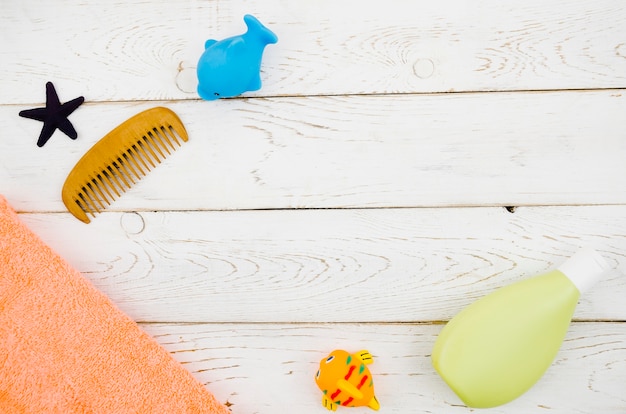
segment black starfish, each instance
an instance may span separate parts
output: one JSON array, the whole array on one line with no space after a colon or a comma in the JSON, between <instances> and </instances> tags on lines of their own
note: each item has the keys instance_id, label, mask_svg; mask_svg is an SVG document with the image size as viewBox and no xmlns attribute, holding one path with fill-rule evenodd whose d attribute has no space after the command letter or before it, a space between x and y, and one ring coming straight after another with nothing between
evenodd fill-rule
<instances>
[{"instance_id":1,"label":"black starfish","mask_svg":"<svg viewBox=\"0 0 626 414\"><path fill-rule=\"evenodd\" d=\"M84 97L81 96L65 103L61 104L53 84L50 82L46 82L46 107L20 111L19 116L44 122L37 144L38 147L42 147L50 138L57 128L72 139L77 139L77 133L70 121L68 120L68 116L84 102Z\"/></svg>"}]
</instances>

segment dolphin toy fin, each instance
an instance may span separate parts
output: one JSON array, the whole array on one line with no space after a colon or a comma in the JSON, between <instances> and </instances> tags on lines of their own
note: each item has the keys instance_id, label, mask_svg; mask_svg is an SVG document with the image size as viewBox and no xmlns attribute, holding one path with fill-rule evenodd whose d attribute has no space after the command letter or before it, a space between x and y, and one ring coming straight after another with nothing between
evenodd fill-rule
<instances>
[{"instance_id":1,"label":"dolphin toy fin","mask_svg":"<svg viewBox=\"0 0 626 414\"><path fill-rule=\"evenodd\" d=\"M205 46L205 50L207 49L214 44L218 42L217 41L213 39L208 39L205 43L204 48Z\"/></svg>"},{"instance_id":2,"label":"dolphin toy fin","mask_svg":"<svg viewBox=\"0 0 626 414\"><path fill-rule=\"evenodd\" d=\"M276 35L270 30L265 27L257 18L249 14L244 16L244 21L248 28L248 33L254 33L258 38L263 40L265 44L272 44L277 43L278 39Z\"/></svg>"}]
</instances>

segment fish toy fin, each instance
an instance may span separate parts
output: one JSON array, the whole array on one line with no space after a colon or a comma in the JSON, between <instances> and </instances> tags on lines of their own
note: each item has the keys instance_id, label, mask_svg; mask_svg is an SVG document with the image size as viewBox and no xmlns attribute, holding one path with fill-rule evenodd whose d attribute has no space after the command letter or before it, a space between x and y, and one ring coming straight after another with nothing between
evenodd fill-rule
<instances>
[{"instance_id":1,"label":"fish toy fin","mask_svg":"<svg viewBox=\"0 0 626 414\"><path fill-rule=\"evenodd\" d=\"M366 350L358 351L355 355L366 365L372 364L373 362L373 357L370 352Z\"/></svg>"},{"instance_id":2,"label":"fish toy fin","mask_svg":"<svg viewBox=\"0 0 626 414\"><path fill-rule=\"evenodd\" d=\"M217 43L217 40L212 39L208 39L205 43L204 48L205 46L205 50L207 49L216 43Z\"/></svg>"},{"instance_id":3,"label":"fish toy fin","mask_svg":"<svg viewBox=\"0 0 626 414\"><path fill-rule=\"evenodd\" d=\"M380 405L376 397L374 396L370 401L368 405L368 407L372 409L377 411L380 409Z\"/></svg>"},{"instance_id":4,"label":"fish toy fin","mask_svg":"<svg viewBox=\"0 0 626 414\"><path fill-rule=\"evenodd\" d=\"M244 21L247 25L248 29L247 33L250 33L262 40L266 44L272 44L277 43L278 39L276 35L272 31L267 28L255 17L248 14L244 16Z\"/></svg>"},{"instance_id":5,"label":"fish toy fin","mask_svg":"<svg viewBox=\"0 0 626 414\"><path fill-rule=\"evenodd\" d=\"M363 398L363 393L353 385L344 379L340 379L337 383L338 388L349 395L354 399L359 399Z\"/></svg>"},{"instance_id":6,"label":"fish toy fin","mask_svg":"<svg viewBox=\"0 0 626 414\"><path fill-rule=\"evenodd\" d=\"M322 400L322 404L327 410L332 411L336 411L337 407L337 406L328 396L324 395Z\"/></svg>"}]
</instances>

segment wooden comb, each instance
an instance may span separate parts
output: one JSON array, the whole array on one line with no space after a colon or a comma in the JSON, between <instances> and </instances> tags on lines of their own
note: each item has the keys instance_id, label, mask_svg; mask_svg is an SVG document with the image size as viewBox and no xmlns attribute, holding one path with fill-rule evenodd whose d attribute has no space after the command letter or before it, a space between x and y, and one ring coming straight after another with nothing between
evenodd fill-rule
<instances>
[{"instance_id":1,"label":"wooden comb","mask_svg":"<svg viewBox=\"0 0 626 414\"><path fill-rule=\"evenodd\" d=\"M118 126L101 139L89 149L71 170L62 188L62 199L69 212L85 223L90 223L89 214L93 217L128 189L184 142L189 139L183 124L174 112L164 107L155 107L135 115Z\"/></svg>"}]
</instances>

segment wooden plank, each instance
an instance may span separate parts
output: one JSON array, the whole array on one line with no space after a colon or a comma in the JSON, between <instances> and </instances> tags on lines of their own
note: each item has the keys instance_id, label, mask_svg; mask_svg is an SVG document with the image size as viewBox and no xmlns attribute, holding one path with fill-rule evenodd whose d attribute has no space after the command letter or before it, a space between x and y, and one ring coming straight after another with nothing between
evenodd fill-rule
<instances>
[{"instance_id":1,"label":"wooden plank","mask_svg":"<svg viewBox=\"0 0 626 414\"><path fill-rule=\"evenodd\" d=\"M626 142L623 118L626 111L626 4L612 0L581 2L531 0L513 5L496 0L421 2L406 0L355 3L344 0L319 0L315 2L130 0L104 6L80 0L38 1L5 2L0 19L0 189L26 223L136 321L237 414L289 412L312 414L324 411L313 378L319 360L334 348L370 349L377 360L372 367L383 412L471 413L435 373L429 360L433 344L444 322L474 300L500 287L553 268L583 245L594 244L617 270L581 299L562 350L544 377L523 398L489 413L626 413L626 301ZM64 211L59 190L72 165L103 135L136 112L158 105L172 107L190 131L190 141L87 226ZM242 33L244 13L253 13L279 35L279 44L267 47L262 69L263 88L240 99L201 102L195 92L195 66L205 40ZM87 102L70 117L80 136L75 142L58 132L43 149L34 146L42 124L17 117L20 110L42 105L46 80L56 83L62 102L83 94Z\"/></svg>"},{"instance_id":2,"label":"wooden plank","mask_svg":"<svg viewBox=\"0 0 626 414\"><path fill-rule=\"evenodd\" d=\"M222 101L218 107L204 101L164 103L180 115L189 132L191 140L112 205L116 211L140 210L393 207L437 206L603 204L626 203L626 143L623 118L626 111L626 97L620 91L466 94L255 99ZM22 107L0 105L0 119L5 119L3 138L0 142L0 183L3 193L19 211L65 211L60 195L63 182L73 165L94 143L122 121L155 103L87 104L70 116L80 136L75 142L57 131L44 148L34 146L42 123L16 116Z\"/></svg>"},{"instance_id":3,"label":"wooden plank","mask_svg":"<svg viewBox=\"0 0 626 414\"><path fill-rule=\"evenodd\" d=\"M22 219L38 234L135 320L157 322L408 322L447 320L474 300L497 288L555 268L582 246L593 245L603 252L613 267L626 271L626 206L595 206L587 207L518 208L513 215L503 208L239 211L233 212L180 212L104 213L87 226L68 214L21 214ZM581 300L575 315L576 320L626 320L626 277L617 272L601 282Z\"/></svg>"},{"instance_id":4,"label":"wooden plank","mask_svg":"<svg viewBox=\"0 0 626 414\"><path fill-rule=\"evenodd\" d=\"M223 38L244 32L243 14L254 13L278 35L280 42L267 48L263 63L263 89L247 96L401 93L457 91L622 88L626 86L626 5L612 0L585 2L531 0L513 5L494 0L475 1L470 5L461 0L415 4L412 0L391 0L384 2L360 2L358 7L346 0L319 0L313 3L260 0L243 2L199 1L174 2L133 0L124 2L123 7L104 7L78 0L49 3L37 1L7 2L0 17L0 103L21 103L43 102L43 84L49 80L57 82L62 95L68 99L82 94L89 101L197 99L195 67L207 38Z\"/></svg>"},{"instance_id":5,"label":"wooden plank","mask_svg":"<svg viewBox=\"0 0 626 414\"><path fill-rule=\"evenodd\" d=\"M445 384L432 368L430 354L441 325L348 325L152 325L141 326L150 333L223 402L229 403L234 414L255 413L295 412L309 414L325 412L321 405L321 394L313 380L319 361L334 349L344 349L354 352L368 348L376 359L370 367L382 412L404 414L408 412L459 413L471 412ZM553 364L531 390L509 404L489 410L489 413L511 414L549 411L553 413L621 413L626 411L626 398L623 391L626 375L626 323L579 323L572 325L561 350ZM363 408L349 411L364 414L371 411Z\"/></svg>"}]
</instances>

